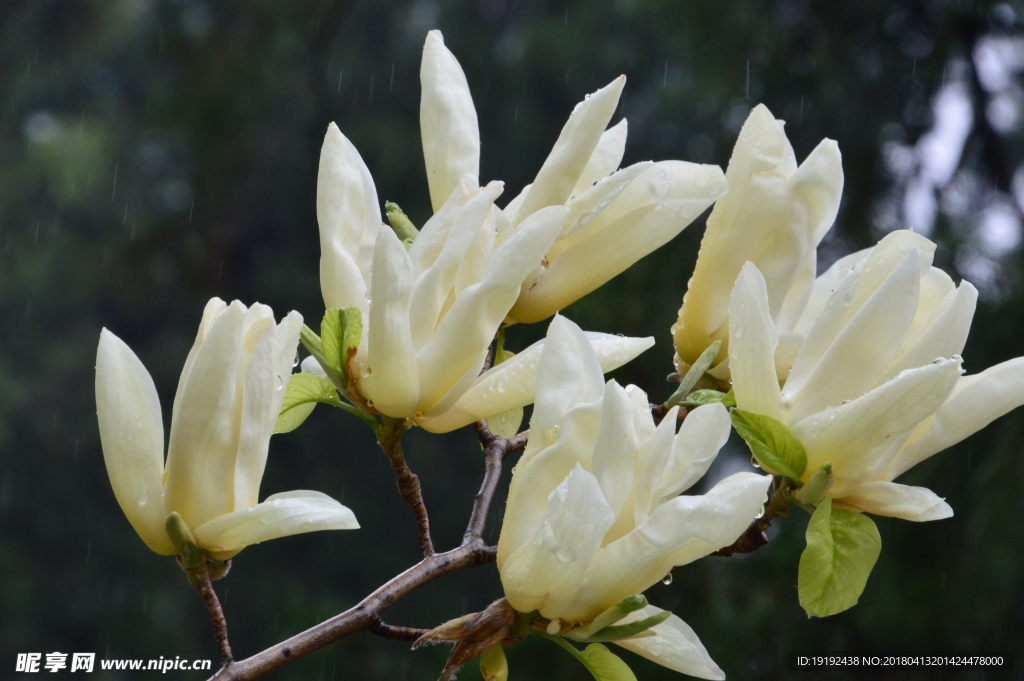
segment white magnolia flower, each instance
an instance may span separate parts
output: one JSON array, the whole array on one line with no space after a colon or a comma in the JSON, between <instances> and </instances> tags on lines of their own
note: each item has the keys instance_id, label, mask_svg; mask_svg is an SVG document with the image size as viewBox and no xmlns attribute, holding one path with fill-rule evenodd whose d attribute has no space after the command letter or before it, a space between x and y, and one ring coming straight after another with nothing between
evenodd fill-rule
<instances>
[{"instance_id":1,"label":"white magnolia flower","mask_svg":"<svg viewBox=\"0 0 1024 681\"><path fill-rule=\"evenodd\" d=\"M833 462L833 498L851 509L919 521L951 517L952 509L930 490L891 482L909 468L973 433L1024 402L1024 359L1009 360L978 375L962 377L960 353L966 340L976 304L977 290L965 280L957 288L945 273L931 265L935 244L911 231L896 231L885 237L876 247L844 258L816 281L811 301L796 328L807 334L782 390L778 388L773 355L779 336L769 312L765 279L754 265L747 262L737 280L730 305L730 362L737 407L785 422L807 450L808 462L804 480L827 460Z\"/></svg>"},{"instance_id":2,"label":"white magnolia flower","mask_svg":"<svg viewBox=\"0 0 1024 681\"><path fill-rule=\"evenodd\" d=\"M612 380L605 385L599 363L580 329L563 317L554 317L543 350L529 444L514 472L498 547L497 563L508 602L519 612L536 611L565 630L576 625L586 625L606 609L662 579L673 567L691 562L735 541L762 508L771 477L742 472L727 478L703 496L678 496L701 478L730 434L730 419L721 404L706 405L690 412L676 435L677 407L656 428L645 393L634 386L623 388ZM703 678L725 678L691 629L676 616L650 629L651 635L616 642L622 646L669 668ZM636 620L662 612L650 605L630 618Z\"/></svg>"},{"instance_id":3,"label":"white magnolia flower","mask_svg":"<svg viewBox=\"0 0 1024 681\"><path fill-rule=\"evenodd\" d=\"M464 177L443 205L423 227L408 250L389 227L381 224L376 192L370 174L354 146L331 123L321 153L317 200L321 240L321 284L326 307L357 307L363 316L365 332L351 366L358 390L371 408L393 418L414 418L423 427L440 433L532 402L536 373L536 351L479 375L491 342L516 300L523 281L545 254L564 224L568 209L556 205L536 212L512 231L493 203L503 190L499 181L480 188ZM606 371L616 368L649 347L653 340L601 336L594 341Z\"/></svg>"},{"instance_id":4,"label":"white magnolia flower","mask_svg":"<svg viewBox=\"0 0 1024 681\"><path fill-rule=\"evenodd\" d=\"M720 167L672 161L639 163L618 171L628 131L625 119L606 131L617 106L626 77L621 76L577 105L535 179L496 217L500 239L523 228L536 213L561 205L569 212L555 240L535 262L509 315L510 321L535 322L544 319L605 283L647 254L668 242L727 190ZM424 153L433 207L438 212L461 181L478 186L480 139L476 113L464 73L438 31L430 31L425 42L421 70L422 95L420 113Z\"/></svg>"},{"instance_id":5,"label":"white magnolia flower","mask_svg":"<svg viewBox=\"0 0 1024 681\"><path fill-rule=\"evenodd\" d=\"M764 104L753 108L739 135L725 175L730 191L716 203L707 223L694 273L690 280L676 324L672 327L677 355L677 369L683 373L713 341L722 341L719 362L729 355L728 306L733 284L744 262L754 262L766 279L769 305L767 309L782 338L779 363L786 364L800 344L797 338L791 336L810 294L816 271L816 247L833 223L838 209L844 180L838 144L828 139L823 140L798 167L792 148L784 132L784 121L776 120ZM721 364L711 373L719 378L728 378L728 364Z\"/></svg>"},{"instance_id":6,"label":"white magnolia flower","mask_svg":"<svg viewBox=\"0 0 1024 681\"><path fill-rule=\"evenodd\" d=\"M276 494L257 504L272 431L278 416L295 355L302 317L294 311L276 325L270 307L257 304L248 309L238 300L228 305L216 297L207 304L195 343L188 356L175 394L167 459L164 463L163 423L158 395L149 373L126 344L106 329L102 331L97 355L96 374L97 413L105 463L114 493L130 523L150 549L165 556L176 552L164 528L168 515L176 511L191 530L199 546L216 559L227 559L248 545L283 536L324 529L358 529L353 512L322 493L302 490Z\"/></svg>"}]
</instances>

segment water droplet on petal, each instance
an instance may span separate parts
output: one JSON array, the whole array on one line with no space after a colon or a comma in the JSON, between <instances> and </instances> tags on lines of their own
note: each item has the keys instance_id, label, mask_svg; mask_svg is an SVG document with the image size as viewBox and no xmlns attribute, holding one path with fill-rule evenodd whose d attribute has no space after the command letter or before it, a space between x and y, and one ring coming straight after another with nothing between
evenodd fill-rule
<instances>
[{"instance_id":1,"label":"water droplet on petal","mask_svg":"<svg viewBox=\"0 0 1024 681\"><path fill-rule=\"evenodd\" d=\"M667 573L663 579L662 577L661 583L665 585L669 585L672 584L673 580L673 575L670 571L668 574Z\"/></svg>"},{"instance_id":2,"label":"water droplet on petal","mask_svg":"<svg viewBox=\"0 0 1024 681\"><path fill-rule=\"evenodd\" d=\"M149 493L147 489L144 489L139 492L137 499L138 506L144 506L148 503L149 499Z\"/></svg>"}]
</instances>

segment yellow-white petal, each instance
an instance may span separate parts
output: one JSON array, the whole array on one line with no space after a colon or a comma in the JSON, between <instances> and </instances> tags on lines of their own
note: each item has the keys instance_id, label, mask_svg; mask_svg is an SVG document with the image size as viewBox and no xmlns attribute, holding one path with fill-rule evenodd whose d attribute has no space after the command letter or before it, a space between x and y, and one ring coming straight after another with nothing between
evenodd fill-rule
<instances>
[{"instance_id":1,"label":"yellow-white petal","mask_svg":"<svg viewBox=\"0 0 1024 681\"><path fill-rule=\"evenodd\" d=\"M692 628L674 614L662 623L648 630L651 635L616 641L616 644L669 669L702 679L722 680L726 678L725 674L712 659ZM649 605L641 610L631 613L619 623L626 624L660 614L665 611Z\"/></svg>"},{"instance_id":2,"label":"yellow-white petal","mask_svg":"<svg viewBox=\"0 0 1024 681\"><path fill-rule=\"evenodd\" d=\"M470 388L447 410L432 418L417 418L417 424L428 431L438 433L451 431L479 420L533 403L545 340L542 339L508 360L486 371L475 380ZM598 358L602 373L607 373L629 362L654 344L654 337L634 338L605 334L586 332L585 336Z\"/></svg>"},{"instance_id":3,"label":"yellow-white petal","mask_svg":"<svg viewBox=\"0 0 1024 681\"><path fill-rule=\"evenodd\" d=\"M559 253L533 285L523 292L509 315L518 321L530 323L544 319L591 292L673 238L725 192L726 186L719 167L678 162L661 162L651 170L664 172L669 185L662 201L643 203L615 218L620 198L627 206L630 200L626 191L588 225L567 237L565 250L557 249ZM605 223L604 213L608 213L609 222ZM684 186L688 192L677 191Z\"/></svg>"},{"instance_id":4,"label":"yellow-white petal","mask_svg":"<svg viewBox=\"0 0 1024 681\"><path fill-rule=\"evenodd\" d=\"M542 616L552 619L561 617L574 600L581 587L591 557L598 548L605 533L616 517L603 496L597 479L577 464L567 478L551 493L546 515L541 526L531 539L509 555L502 566L500 574L506 597L513 608L521 612L539 610Z\"/></svg>"},{"instance_id":5,"label":"yellow-white petal","mask_svg":"<svg viewBox=\"0 0 1024 681\"><path fill-rule=\"evenodd\" d=\"M583 173L601 138L617 106L620 95L625 83L625 76L621 76L605 87L590 95L576 106L526 195L513 220L514 225L520 223L535 212L545 207L565 204Z\"/></svg>"},{"instance_id":6,"label":"yellow-white petal","mask_svg":"<svg viewBox=\"0 0 1024 681\"><path fill-rule=\"evenodd\" d=\"M952 396L941 406L922 432L913 434L889 474L890 480L932 455L949 447L978 431L999 417L1024 404L1024 358L1016 358L992 367L979 374L961 378L957 384Z\"/></svg>"},{"instance_id":7,"label":"yellow-white petal","mask_svg":"<svg viewBox=\"0 0 1024 681\"><path fill-rule=\"evenodd\" d=\"M248 310L243 304L235 300L218 317L206 335L197 353L188 378L181 387L172 419L165 473L164 513L178 512L189 527L196 528L209 520L234 510L234 480L243 384L239 377L243 361L243 338Z\"/></svg>"},{"instance_id":8,"label":"yellow-white petal","mask_svg":"<svg viewBox=\"0 0 1024 681\"><path fill-rule=\"evenodd\" d=\"M96 360L96 401L100 435L105 465L116 499L132 526L149 548L162 556L173 554L174 548L164 529L162 477L163 471L163 428L159 400L152 379L138 358L127 345L107 329L102 329Z\"/></svg>"},{"instance_id":9,"label":"yellow-white petal","mask_svg":"<svg viewBox=\"0 0 1024 681\"><path fill-rule=\"evenodd\" d=\"M826 461L832 461L838 495L847 483L883 479L891 459L909 433L924 419L935 412L948 397L959 377L960 361L947 360L908 371L857 399L819 412L790 427L806 449L808 459L807 476Z\"/></svg>"},{"instance_id":10,"label":"yellow-white petal","mask_svg":"<svg viewBox=\"0 0 1024 681\"><path fill-rule=\"evenodd\" d=\"M884 481L876 481L862 484L846 491L838 500L847 505L872 514L899 518L919 522L943 519L954 516L953 510L945 501L927 488L910 486Z\"/></svg>"},{"instance_id":11,"label":"yellow-white petal","mask_svg":"<svg viewBox=\"0 0 1024 681\"><path fill-rule=\"evenodd\" d=\"M612 380L606 384L602 401L601 424L595 445L591 469L600 486L602 494L614 514L618 515L632 491L640 441L636 429L634 414L636 410L628 394L616 381ZM651 407L645 406L648 412Z\"/></svg>"},{"instance_id":12,"label":"yellow-white petal","mask_svg":"<svg viewBox=\"0 0 1024 681\"><path fill-rule=\"evenodd\" d=\"M482 356L514 303L523 280L541 259L557 235L564 221L567 209L561 206L553 206L537 212L497 248L492 255L485 278L480 282L464 290L441 320L433 336L415 353L421 385L418 409L424 412L430 409Z\"/></svg>"},{"instance_id":13,"label":"yellow-white petal","mask_svg":"<svg viewBox=\"0 0 1024 681\"><path fill-rule=\"evenodd\" d=\"M352 511L327 495L314 491L299 490L272 495L260 504L217 517L194 529L193 532L199 546L209 551L216 557L220 554L233 554L247 546L281 537L321 530L359 529L359 525Z\"/></svg>"},{"instance_id":14,"label":"yellow-white petal","mask_svg":"<svg viewBox=\"0 0 1024 681\"><path fill-rule=\"evenodd\" d=\"M424 156L432 205L435 212L440 209L461 180L468 179L474 184L478 182L480 147L480 140L477 116L464 72L454 55L445 46L440 30L433 30L428 33L423 50L420 74L422 91L420 107L420 124Z\"/></svg>"},{"instance_id":15,"label":"yellow-white petal","mask_svg":"<svg viewBox=\"0 0 1024 681\"><path fill-rule=\"evenodd\" d=\"M491 182L486 188L479 192L465 204L452 225L442 246L433 263L416 277L410 305L410 326L414 348L418 351L435 330L440 315L452 291L457 275L470 247L477 241L494 201L503 191L503 182Z\"/></svg>"},{"instance_id":16,"label":"yellow-white petal","mask_svg":"<svg viewBox=\"0 0 1024 681\"><path fill-rule=\"evenodd\" d=\"M621 162L624 152L628 129L627 121L624 117L621 121L603 132L599 141L571 195L576 196L586 191L596 182L607 176L616 170Z\"/></svg>"},{"instance_id":17,"label":"yellow-white petal","mask_svg":"<svg viewBox=\"0 0 1024 681\"><path fill-rule=\"evenodd\" d=\"M380 213L374 183L366 166L356 149L332 122L326 134L321 154L317 190L317 217L320 231L321 253L321 288L327 308L354 306L366 312L365 296L377 227L380 223Z\"/></svg>"},{"instance_id":18,"label":"yellow-white petal","mask_svg":"<svg viewBox=\"0 0 1024 681\"><path fill-rule=\"evenodd\" d=\"M270 326L262 335L245 371L242 410L239 433L239 443L234 475L234 511L255 505L258 501L260 484L264 473L270 438L278 417L293 367L302 320L298 312L292 311L279 324Z\"/></svg>"},{"instance_id":19,"label":"yellow-white petal","mask_svg":"<svg viewBox=\"0 0 1024 681\"><path fill-rule=\"evenodd\" d=\"M720 482L705 495L676 497L655 510L643 525L599 550L594 555L582 589L573 608L564 613L563 619L586 621L629 595L640 593L661 579L675 566L687 564L735 541L762 509L771 477L747 473L738 473Z\"/></svg>"},{"instance_id":20,"label":"yellow-white petal","mask_svg":"<svg viewBox=\"0 0 1024 681\"><path fill-rule=\"evenodd\" d=\"M778 340L778 335L769 313L767 292L765 281L758 269L749 261L742 268L734 286L729 309L730 354L729 358L730 368L737 405L740 409L782 420L782 403L776 376L774 356Z\"/></svg>"},{"instance_id":21,"label":"yellow-white petal","mask_svg":"<svg viewBox=\"0 0 1024 681\"><path fill-rule=\"evenodd\" d=\"M731 423L727 409L718 403L698 407L688 413L673 442L671 456L654 493L653 500L657 506L686 491L704 475L729 437L731 430Z\"/></svg>"},{"instance_id":22,"label":"yellow-white petal","mask_svg":"<svg viewBox=\"0 0 1024 681\"><path fill-rule=\"evenodd\" d=\"M961 353L965 345L975 311L978 293L976 287L965 281L954 291L949 293L932 313L924 328L909 347L902 350L885 374L894 375L904 370L926 364L939 357L950 358Z\"/></svg>"},{"instance_id":23,"label":"yellow-white petal","mask_svg":"<svg viewBox=\"0 0 1024 681\"><path fill-rule=\"evenodd\" d=\"M378 232L371 281L371 300L367 338L369 374L360 379L360 388L378 410L387 415L397 418L413 416L420 391L420 383L410 330L410 303L414 277L413 266L409 255L393 230L381 226Z\"/></svg>"},{"instance_id":24,"label":"yellow-white petal","mask_svg":"<svg viewBox=\"0 0 1024 681\"><path fill-rule=\"evenodd\" d=\"M422 227L409 249L409 254L413 262L418 277L434 263L444 247L453 226L462 213L468 201L479 194L480 189L464 179L452 193L446 202Z\"/></svg>"}]
</instances>

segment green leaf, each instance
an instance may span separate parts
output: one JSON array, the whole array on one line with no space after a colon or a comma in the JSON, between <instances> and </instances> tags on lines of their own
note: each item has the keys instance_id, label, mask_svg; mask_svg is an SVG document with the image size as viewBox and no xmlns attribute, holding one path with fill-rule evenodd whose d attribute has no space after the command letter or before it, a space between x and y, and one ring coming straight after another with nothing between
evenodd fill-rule
<instances>
[{"instance_id":1,"label":"green leaf","mask_svg":"<svg viewBox=\"0 0 1024 681\"><path fill-rule=\"evenodd\" d=\"M479 661L479 667L481 675L485 681L507 681L508 677L508 666L503 645L500 643L493 646L483 653Z\"/></svg>"},{"instance_id":2,"label":"green leaf","mask_svg":"<svg viewBox=\"0 0 1024 681\"><path fill-rule=\"evenodd\" d=\"M798 590L800 603L810 617L825 617L844 611L857 603L881 550L881 538L873 521L863 514L840 509L832 509L832 497L828 495L816 509L807 527L806 536L807 545L800 558L798 577Z\"/></svg>"},{"instance_id":3,"label":"green leaf","mask_svg":"<svg viewBox=\"0 0 1024 681\"><path fill-rule=\"evenodd\" d=\"M664 611L655 615L623 625L614 625L605 627L586 639L576 639L584 642L613 642L637 636L662 623L668 619L672 613L668 611Z\"/></svg>"},{"instance_id":4,"label":"green leaf","mask_svg":"<svg viewBox=\"0 0 1024 681\"><path fill-rule=\"evenodd\" d=\"M606 646L596 643L589 646L582 652L560 637L547 634L541 632L539 635L555 642L581 662L597 681L637 681L635 676L623 660L610 651Z\"/></svg>"},{"instance_id":5,"label":"green leaf","mask_svg":"<svg viewBox=\"0 0 1024 681\"><path fill-rule=\"evenodd\" d=\"M748 444L753 454L762 468L770 473L787 477L798 482L806 469L807 463L806 452L802 444L784 424L770 417L733 408L730 414L735 429Z\"/></svg>"},{"instance_id":6,"label":"green leaf","mask_svg":"<svg viewBox=\"0 0 1024 681\"><path fill-rule=\"evenodd\" d=\"M322 355L329 365L337 371L347 384L347 362L358 347L362 333L362 324L361 313L358 308L352 307L345 308L332 308L326 312L322 322L321 329Z\"/></svg>"},{"instance_id":7,"label":"green leaf","mask_svg":"<svg viewBox=\"0 0 1024 681\"><path fill-rule=\"evenodd\" d=\"M730 389L722 401L723 406L730 408L736 406L736 401L735 396L734 389Z\"/></svg>"},{"instance_id":8,"label":"green leaf","mask_svg":"<svg viewBox=\"0 0 1024 681\"><path fill-rule=\"evenodd\" d=\"M715 341L704 351L692 365L681 381L679 386L670 398L665 402L665 406L669 408L681 404L687 397L693 388L710 367L717 355L722 344L721 341Z\"/></svg>"},{"instance_id":9,"label":"green leaf","mask_svg":"<svg viewBox=\"0 0 1024 681\"><path fill-rule=\"evenodd\" d=\"M307 373L298 373L291 376L274 431L276 433L285 433L294 430L309 416L318 402L334 404L338 401L334 394L333 385L328 381L316 375Z\"/></svg>"},{"instance_id":10,"label":"green leaf","mask_svg":"<svg viewBox=\"0 0 1024 681\"><path fill-rule=\"evenodd\" d=\"M642 609L648 605L646 597L640 593L626 597L594 618L591 623L586 626L573 629L566 633L567 637L579 640L583 640L616 623L631 613Z\"/></svg>"},{"instance_id":11,"label":"green leaf","mask_svg":"<svg viewBox=\"0 0 1024 681\"><path fill-rule=\"evenodd\" d=\"M809 476L807 482L793 495L797 501L806 504L815 505L822 501L829 492L833 482L832 462L825 462L821 467Z\"/></svg>"}]
</instances>

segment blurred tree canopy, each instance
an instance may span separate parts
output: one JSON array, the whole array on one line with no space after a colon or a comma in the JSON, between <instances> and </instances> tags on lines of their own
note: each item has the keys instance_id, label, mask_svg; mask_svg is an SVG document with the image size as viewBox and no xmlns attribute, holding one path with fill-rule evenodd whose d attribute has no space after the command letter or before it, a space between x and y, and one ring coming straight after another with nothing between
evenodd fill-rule
<instances>
[{"instance_id":1,"label":"blurred tree canopy","mask_svg":"<svg viewBox=\"0 0 1024 681\"><path fill-rule=\"evenodd\" d=\"M211 296L270 304L279 315L296 308L315 326L322 313L314 200L319 149L328 122L335 121L363 154L382 200L396 200L419 225L430 215L418 130L419 55L427 30L439 28L466 71L481 120L483 180L504 179L507 201L532 179L575 103L622 72L629 76L618 117L630 121L625 162L672 158L724 165L749 108L761 101L783 120L800 160L825 136L839 141L847 177L843 206L820 252L821 267L897 228L911 226L939 242L936 264L977 284L983 295L965 357L971 374L1024 352L1022 271L1024 4L948 0L835 2L790 0L689 3L648 0L441 0L283 3L186 0L5 0L0 6L0 642L0 665L9 670L17 652L96 652L99 657L216 657L204 609L173 562L146 551L116 506L102 462L93 402L93 361L99 330L106 325L132 346L153 374L168 418L173 392L205 301ZM686 619L730 678L789 679L783 656L789 650L1013 650L1024 664L1024 454L1022 417L1016 412L905 476L949 499L957 517L922 525L879 519L884 551L858 607L829 619L808 621L796 602L796 568L806 520L799 513L780 524L769 547L749 556L706 559L676 570L674 582L651 589L650 599ZM357 532L310 534L248 548L219 586L237 656L246 656L343 610L419 557L413 524L370 434L354 418L321 407L299 431L274 438L263 493L313 487L352 507L364 528ZM636 382L658 402L670 393L671 344L669 332L695 260L704 223L700 220L667 246L564 312L585 329L657 337L657 347L615 374L620 382ZM442 438L412 434L409 463L421 476L440 548L457 543L482 471L475 437L463 431ZM405 652L406 644L359 634L277 673L279 679L435 679L447 651ZM389 621L422 628L479 608L501 595L496 570L489 565L432 585L389 610ZM513 678L585 679L587 672L556 647L533 640L508 651ZM668 679L675 674L626 653L639 678ZM513 350L542 335L546 324L512 331ZM743 451L733 442L718 467L735 466ZM939 678L904 670L885 678Z\"/></svg>"}]
</instances>

